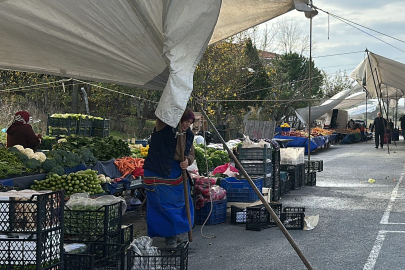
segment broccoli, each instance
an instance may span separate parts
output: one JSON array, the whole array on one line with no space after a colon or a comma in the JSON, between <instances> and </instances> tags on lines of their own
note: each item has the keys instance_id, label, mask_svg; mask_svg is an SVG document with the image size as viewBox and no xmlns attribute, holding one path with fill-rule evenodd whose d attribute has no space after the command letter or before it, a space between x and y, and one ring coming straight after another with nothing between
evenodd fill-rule
<instances>
[{"instance_id":1,"label":"broccoli","mask_svg":"<svg viewBox=\"0 0 405 270\"><path fill-rule=\"evenodd\" d=\"M55 166L56 168L57 164L55 160L56 159L48 158L42 163L41 162L41 167L46 171L44 172L48 172L51 171Z\"/></svg>"},{"instance_id":2,"label":"broccoli","mask_svg":"<svg viewBox=\"0 0 405 270\"><path fill-rule=\"evenodd\" d=\"M53 174L51 173L55 174L59 174L57 175L61 176L65 174L64 168L58 165L54 167L50 170L51 171L48 173Z\"/></svg>"},{"instance_id":3,"label":"broccoli","mask_svg":"<svg viewBox=\"0 0 405 270\"><path fill-rule=\"evenodd\" d=\"M67 152L66 158L64 162L64 166L66 167L70 167L71 168L76 166L80 164L81 163L81 159L80 159L79 155L76 154L72 152Z\"/></svg>"},{"instance_id":4,"label":"broccoli","mask_svg":"<svg viewBox=\"0 0 405 270\"><path fill-rule=\"evenodd\" d=\"M26 168L36 171L40 169L41 163L37 160L33 158L30 159L28 159L25 163L24 161L24 165L26 166Z\"/></svg>"},{"instance_id":5,"label":"broccoli","mask_svg":"<svg viewBox=\"0 0 405 270\"><path fill-rule=\"evenodd\" d=\"M92 152L87 148L81 148L78 153L81 157L84 162L84 163L88 163L90 159L90 156L92 156Z\"/></svg>"},{"instance_id":6,"label":"broccoli","mask_svg":"<svg viewBox=\"0 0 405 270\"><path fill-rule=\"evenodd\" d=\"M8 151L16 156L20 161L24 163L28 161L28 156L18 150L18 148L14 147L12 147L8 149Z\"/></svg>"},{"instance_id":7,"label":"broccoli","mask_svg":"<svg viewBox=\"0 0 405 270\"><path fill-rule=\"evenodd\" d=\"M57 165L62 165L62 157L55 151L48 151L50 152L46 152L47 159L50 158L50 159L54 159Z\"/></svg>"}]
</instances>

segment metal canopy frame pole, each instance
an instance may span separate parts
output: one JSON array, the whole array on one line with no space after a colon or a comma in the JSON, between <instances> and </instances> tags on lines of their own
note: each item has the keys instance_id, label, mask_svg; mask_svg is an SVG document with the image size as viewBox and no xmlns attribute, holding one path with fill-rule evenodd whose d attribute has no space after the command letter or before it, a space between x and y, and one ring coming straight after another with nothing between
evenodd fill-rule
<instances>
[{"instance_id":1,"label":"metal canopy frame pole","mask_svg":"<svg viewBox=\"0 0 405 270\"><path fill-rule=\"evenodd\" d=\"M204 117L215 133L220 140L224 147L227 151L229 155L235 163L235 164L242 173L246 179L249 184L252 188L271 216L285 236L300 258L307 268L309 270L314 270L310 263L306 258L293 239L278 217L268 203L261 193L258 189L253 181L244 169L240 162L238 160L233 153L226 144L226 143L204 111L201 107L201 111Z\"/></svg>"},{"instance_id":2,"label":"metal canopy frame pole","mask_svg":"<svg viewBox=\"0 0 405 270\"><path fill-rule=\"evenodd\" d=\"M311 109L312 89L312 41L312 16L310 16L310 38L309 43L310 47L309 60L309 92L308 109L309 107L308 116L308 154L307 152L308 158L308 164L310 164L311 150ZM309 175L310 171L311 166L308 166L308 173ZM312 5L312 1L310 1L310 5Z\"/></svg>"},{"instance_id":3,"label":"metal canopy frame pole","mask_svg":"<svg viewBox=\"0 0 405 270\"><path fill-rule=\"evenodd\" d=\"M365 97L366 109L366 113L365 117L366 115L365 119L366 117L365 121L366 119L365 124L365 130L368 130L368 120L367 122L368 116L367 103L368 103L367 101L368 93L367 89L363 86L365 85L362 86L366 94ZM368 131L367 134L365 132L366 137L365 139L366 141L366 145L368 142L368 135L367 137Z\"/></svg>"}]
</instances>

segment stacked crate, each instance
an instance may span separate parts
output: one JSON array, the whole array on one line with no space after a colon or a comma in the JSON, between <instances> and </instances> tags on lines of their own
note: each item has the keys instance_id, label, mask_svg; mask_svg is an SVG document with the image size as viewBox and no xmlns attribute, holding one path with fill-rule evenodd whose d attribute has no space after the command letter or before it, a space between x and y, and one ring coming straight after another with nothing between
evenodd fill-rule
<instances>
[{"instance_id":1,"label":"stacked crate","mask_svg":"<svg viewBox=\"0 0 405 270\"><path fill-rule=\"evenodd\" d=\"M108 137L110 132L110 119L103 118L105 119L94 119L92 122L91 136L96 137L102 137L100 138Z\"/></svg>"},{"instance_id":2,"label":"stacked crate","mask_svg":"<svg viewBox=\"0 0 405 270\"><path fill-rule=\"evenodd\" d=\"M223 199L223 200L208 202L200 209L195 211L194 218L194 220L195 224L200 225L204 224L207 225L213 225L222 223L226 222L227 212L227 199ZM212 202L212 207L211 205Z\"/></svg>"},{"instance_id":3,"label":"stacked crate","mask_svg":"<svg viewBox=\"0 0 405 270\"><path fill-rule=\"evenodd\" d=\"M245 170L250 176L257 177L263 177L263 187L269 188L273 188L273 184L271 181L271 176L273 171L272 166L272 149L268 145L264 145L263 148L242 148L240 145L238 149L239 157L239 161L242 165Z\"/></svg>"},{"instance_id":4,"label":"stacked crate","mask_svg":"<svg viewBox=\"0 0 405 270\"><path fill-rule=\"evenodd\" d=\"M289 175L287 171L280 171L280 185L281 195L289 193L291 189L291 183Z\"/></svg>"},{"instance_id":5,"label":"stacked crate","mask_svg":"<svg viewBox=\"0 0 405 270\"><path fill-rule=\"evenodd\" d=\"M272 180L271 180L273 185L272 194L272 201L276 201L280 200L280 197L282 193L280 175L281 171L280 160L281 162L280 153L280 148L277 149L273 147L272 152L272 165L273 169L272 176Z\"/></svg>"},{"instance_id":6,"label":"stacked crate","mask_svg":"<svg viewBox=\"0 0 405 270\"><path fill-rule=\"evenodd\" d=\"M94 243L90 243L86 250L83 254L64 254L64 270L76 270L80 269L93 270L125 270L125 258L126 248L124 245L116 244Z\"/></svg>"},{"instance_id":7,"label":"stacked crate","mask_svg":"<svg viewBox=\"0 0 405 270\"><path fill-rule=\"evenodd\" d=\"M77 120L74 119L70 117L66 118L58 118L52 117L48 115L47 125L47 129L46 134L50 136L58 136L65 135L67 136L76 134L77 128Z\"/></svg>"},{"instance_id":8,"label":"stacked crate","mask_svg":"<svg viewBox=\"0 0 405 270\"><path fill-rule=\"evenodd\" d=\"M304 152L305 151L304 147L298 147L296 148L284 148L280 149L281 165L281 170L287 172L289 176L291 183L291 190L299 189L304 186L305 176Z\"/></svg>"},{"instance_id":9,"label":"stacked crate","mask_svg":"<svg viewBox=\"0 0 405 270\"><path fill-rule=\"evenodd\" d=\"M63 136L76 135L90 137L108 137L110 133L110 119L102 118L104 119L96 119L87 116L84 118L81 117L79 120L73 119L72 117L62 118L52 117L48 115L47 126L47 135L52 136Z\"/></svg>"},{"instance_id":10,"label":"stacked crate","mask_svg":"<svg viewBox=\"0 0 405 270\"><path fill-rule=\"evenodd\" d=\"M304 184L308 186L315 186L316 184L316 173L318 172L322 172L323 170L323 160L309 160L311 161L305 160L305 182Z\"/></svg>"},{"instance_id":11,"label":"stacked crate","mask_svg":"<svg viewBox=\"0 0 405 270\"><path fill-rule=\"evenodd\" d=\"M246 179L238 179L234 177L228 177L220 180L220 186L226 190L227 200L229 202L253 202L259 200L257 195ZM252 180L256 187L261 191L263 186L263 178L252 179Z\"/></svg>"},{"instance_id":12,"label":"stacked crate","mask_svg":"<svg viewBox=\"0 0 405 270\"><path fill-rule=\"evenodd\" d=\"M89 137L91 136L92 126L92 120L87 118L83 119L84 118L80 118L77 122L77 126L76 135L82 136Z\"/></svg>"},{"instance_id":13,"label":"stacked crate","mask_svg":"<svg viewBox=\"0 0 405 270\"><path fill-rule=\"evenodd\" d=\"M132 241L133 233L132 225L130 226L122 226L122 202L118 202L110 205L105 205L93 210L80 210L72 209L66 206L64 211L65 221L64 236L65 234L65 243L91 243L128 244Z\"/></svg>"},{"instance_id":14,"label":"stacked crate","mask_svg":"<svg viewBox=\"0 0 405 270\"><path fill-rule=\"evenodd\" d=\"M16 192L8 192L0 193L0 269L53 269L57 270L63 268L63 221L64 191L50 192L34 192L25 190Z\"/></svg>"}]
</instances>

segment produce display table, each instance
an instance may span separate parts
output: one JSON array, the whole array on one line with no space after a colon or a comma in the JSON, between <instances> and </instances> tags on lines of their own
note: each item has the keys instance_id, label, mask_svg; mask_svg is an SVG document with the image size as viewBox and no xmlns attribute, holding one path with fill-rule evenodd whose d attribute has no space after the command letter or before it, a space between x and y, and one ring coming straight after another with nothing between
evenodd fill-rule
<instances>
[{"instance_id":1,"label":"produce display table","mask_svg":"<svg viewBox=\"0 0 405 270\"><path fill-rule=\"evenodd\" d=\"M287 143L287 147L305 147L305 154L308 154L308 138L306 137L300 137L288 136L276 135L274 138L275 140L280 139L287 139L292 140ZM312 137L310 141L310 150L311 152L319 148L328 144L336 139L336 134L331 134L333 135L325 135L316 137Z\"/></svg>"}]
</instances>

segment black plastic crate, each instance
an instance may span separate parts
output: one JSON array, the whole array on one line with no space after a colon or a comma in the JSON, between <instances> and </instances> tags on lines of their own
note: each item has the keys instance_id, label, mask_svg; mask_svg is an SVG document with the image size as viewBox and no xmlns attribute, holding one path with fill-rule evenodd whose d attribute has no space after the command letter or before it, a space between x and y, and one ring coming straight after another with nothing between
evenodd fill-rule
<instances>
[{"instance_id":1,"label":"black plastic crate","mask_svg":"<svg viewBox=\"0 0 405 270\"><path fill-rule=\"evenodd\" d=\"M93 128L108 129L110 128L110 119L103 118L105 119L93 119L92 122L92 126Z\"/></svg>"},{"instance_id":2,"label":"black plastic crate","mask_svg":"<svg viewBox=\"0 0 405 270\"><path fill-rule=\"evenodd\" d=\"M69 117L67 118L57 118L48 116L47 125L47 129L46 134L49 135L69 135L76 134L77 122L78 121Z\"/></svg>"},{"instance_id":3,"label":"black plastic crate","mask_svg":"<svg viewBox=\"0 0 405 270\"><path fill-rule=\"evenodd\" d=\"M93 128L91 132L91 136L94 137L100 137L102 138L109 137L110 131L109 129L103 129L97 128Z\"/></svg>"},{"instance_id":4,"label":"black plastic crate","mask_svg":"<svg viewBox=\"0 0 405 270\"><path fill-rule=\"evenodd\" d=\"M283 223L286 229L291 230L303 230L304 226L304 221L305 213L301 212L282 212L281 215L281 220Z\"/></svg>"},{"instance_id":5,"label":"black plastic crate","mask_svg":"<svg viewBox=\"0 0 405 270\"><path fill-rule=\"evenodd\" d=\"M282 171L286 171L288 172L291 183L291 190L298 189L302 186L304 176L305 168L304 164L299 164L297 165L281 165L281 169Z\"/></svg>"},{"instance_id":6,"label":"black plastic crate","mask_svg":"<svg viewBox=\"0 0 405 270\"><path fill-rule=\"evenodd\" d=\"M272 154L272 148L266 145L265 144L263 148L244 148L243 149L241 145L239 145L238 150L239 156L239 160L270 160L271 162Z\"/></svg>"},{"instance_id":7,"label":"black plastic crate","mask_svg":"<svg viewBox=\"0 0 405 270\"><path fill-rule=\"evenodd\" d=\"M47 125L47 126L58 127L67 128L76 127L77 121L77 120L70 117L66 118L59 118L48 116Z\"/></svg>"},{"instance_id":8,"label":"black plastic crate","mask_svg":"<svg viewBox=\"0 0 405 270\"><path fill-rule=\"evenodd\" d=\"M305 164L301 164L300 167L300 176L298 186L299 184L299 188L305 187L305 172L306 174Z\"/></svg>"},{"instance_id":9,"label":"black plastic crate","mask_svg":"<svg viewBox=\"0 0 405 270\"><path fill-rule=\"evenodd\" d=\"M264 160L259 160L255 161L251 160L248 162L243 162L243 160L242 159L241 164L247 173L247 174L252 175L261 175L261 176L269 174L273 173L272 172L272 163L268 161Z\"/></svg>"},{"instance_id":10,"label":"black plastic crate","mask_svg":"<svg viewBox=\"0 0 405 270\"><path fill-rule=\"evenodd\" d=\"M314 172L309 172L308 174L308 171L305 175L305 185L310 186L316 186L316 171L312 171Z\"/></svg>"},{"instance_id":11,"label":"black plastic crate","mask_svg":"<svg viewBox=\"0 0 405 270\"><path fill-rule=\"evenodd\" d=\"M189 242L184 242L175 248L166 248L158 249L158 254L150 256L140 256L133 251L135 250L129 249L127 253L127 270L136 269L161 269L180 270L184 270L188 269L188 256Z\"/></svg>"},{"instance_id":12,"label":"black plastic crate","mask_svg":"<svg viewBox=\"0 0 405 270\"><path fill-rule=\"evenodd\" d=\"M236 224L245 224L246 222L246 208L242 208L235 206L231 206L231 219L230 223L235 225Z\"/></svg>"},{"instance_id":13,"label":"black plastic crate","mask_svg":"<svg viewBox=\"0 0 405 270\"><path fill-rule=\"evenodd\" d=\"M98 239L119 231L121 229L122 219L122 202L118 202L111 205L107 205L91 210L78 210L72 209L65 205L65 212L64 210L65 220L65 237L73 241L76 239L81 242Z\"/></svg>"},{"instance_id":14,"label":"black plastic crate","mask_svg":"<svg viewBox=\"0 0 405 270\"><path fill-rule=\"evenodd\" d=\"M80 118L78 122L77 121L77 126L76 135L83 136L91 136L92 126L92 122L90 119L86 119Z\"/></svg>"},{"instance_id":15,"label":"black plastic crate","mask_svg":"<svg viewBox=\"0 0 405 270\"><path fill-rule=\"evenodd\" d=\"M289 193L291 189L291 184L288 172L284 171L280 171L280 183L281 195Z\"/></svg>"},{"instance_id":16,"label":"black plastic crate","mask_svg":"<svg viewBox=\"0 0 405 270\"><path fill-rule=\"evenodd\" d=\"M205 225L213 225L226 222L227 208L227 199L223 199L225 200L216 201L212 201L212 212L211 209L211 202L207 202L201 209L195 211L194 219L195 223L195 224L202 225L205 221Z\"/></svg>"},{"instance_id":17,"label":"black plastic crate","mask_svg":"<svg viewBox=\"0 0 405 270\"><path fill-rule=\"evenodd\" d=\"M66 254L65 252L64 257L64 270L77 270L86 269L90 270L94 269L94 263L95 257L94 255L86 254Z\"/></svg>"},{"instance_id":18,"label":"black plastic crate","mask_svg":"<svg viewBox=\"0 0 405 270\"><path fill-rule=\"evenodd\" d=\"M291 189L291 182L289 177L287 181L282 181L281 184L281 195L287 194L290 193Z\"/></svg>"},{"instance_id":19,"label":"black plastic crate","mask_svg":"<svg viewBox=\"0 0 405 270\"><path fill-rule=\"evenodd\" d=\"M93 270L125 270L125 253L126 249L124 245L116 244L94 243L90 243L90 244L85 254L64 254L64 270L76 270L80 269Z\"/></svg>"},{"instance_id":20,"label":"black plastic crate","mask_svg":"<svg viewBox=\"0 0 405 270\"><path fill-rule=\"evenodd\" d=\"M249 230L260 231L266 228L268 228L270 221L270 217L269 213L266 208L262 205L258 205L258 206L247 207L246 210L246 230Z\"/></svg>"},{"instance_id":21,"label":"black plastic crate","mask_svg":"<svg viewBox=\"0 0 405 270\"><path fill-rule=\"evenodd\" d=\"M279 164L274 165L273 163L272 185L272 201L276 201L280 200L281 192L280 173L280 166Z\"/></svg>"},{"instance_id":22,"label":"black plastic crate","mask_svg":"<svg viewBox=\"0 0 405 270\"><path fill-rule=\"evenodd\" d=\"M246 229L249 230L254 230L259 231L266 228L270 226L275 226L277 225L275 221L267 210L263 204L261 204L261 205L249 207L246 208ZM269 205L275 213L278 218L280 219L282 211L282 204L280 203L270 203Z\"/></svg>"},{"instance_id":23,"label":"black plastic crate","mask_svg":"<svg viewBox=\"0 0 405 270\"><path fill-rule=\"evenodd\" d=\"M281 218L282 208L282 204L280 203L271 203L270 206L275 213L276 215L279 219ZM271 215L270 214L269 225L272 226L277 226L277 224L274 219L273 219Z\"/></svg>"},{"instance_id":24,"label":"black plastic crate","mask_svg":"<svg viewBox=\"0 0 405 270\"><path fill-rule=\"evenodd\" d=\"M323 160L310 160L312 161L305 160L305 167L306 171L313 171L322 172L323 170Z\"/></svg>"},{"instance_id":25,"label":"black plastic crate","mask_svg":"<svg viewBox=\"0 0 405 270\"><path fill-rule=\"evenodd\" d=\"M284 207L282 212L288 212L292 213L290 212L299 213L305 213L305 207Z\"/></svg>"},{"instance_id":26,"label":"black plastic crate","mask_svg":"<svg viewBox=\"0 0 405 270\"><path fill-rule=\"evenodd\" d=\"M18 236L14 234L13 238L0 238L0 270L31 269L62 269L63 261L63 231L60 227L59 229L55 229L36 234L35 237L29 237L29 234L19 234Z\"/></svg>"},{"instance_id":27,"label":"black plastic crate","mask_svg":"<svg viewBox=\"0 0 405 270\"><path fill-rule=\"evenodd\" d=\"M49 230L63 227L64 203L64 191L56 191L37 195L33 195L28 199L24 197L10 197L10 199L6 201L4 200L0 201L0 231L2 234L15 233L40 233Z\"/></svg>"}]
</instances>

